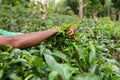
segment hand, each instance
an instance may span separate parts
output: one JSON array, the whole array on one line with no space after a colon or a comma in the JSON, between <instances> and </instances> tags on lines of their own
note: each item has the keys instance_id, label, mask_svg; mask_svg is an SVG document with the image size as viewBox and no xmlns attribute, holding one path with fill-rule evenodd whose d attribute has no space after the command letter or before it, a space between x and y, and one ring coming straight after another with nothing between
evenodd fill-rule
<instances>
[{"instance_id":1,"label":"hand","mask_svg":"<svg viewBox=\"0 0 120 80\"><path fill-rule=\"evenodd\" d=\"M68 32L69 35L73 35L76 31L77 30L73 27L71 27Z\"/></svg>"},{"instance_id":2,"label":"hand","mask_svg":"<svg viewBox=\"0 0 120 80\"><path fill-rule=\"evenodd\" d=\"M78 41L77 37L73 36L73 35L77 30L76 31L75 27L71 27L68 31L67 33L72 37L70 38L76 41ZM53 29L56 33L56 31L61 30L61 27L56 27Z\"/></svg>"},{"instance_id":3,"label":"hand","mask_svg":"<svg viewBox=\"0 0 120 80\"><path fill-rule=\"evenodd\" d=\"M73 41L78 41L78 38L75 36L71 36L71 39L75 40Z\"/></svg>"},{"instance_id":4,"label":"hand","mask_svg":"<svg viewBox=\"0 0 120 80\"><path fill-rule=\"evenodd\" d=\"M68 32L68 34L72 37L70 38L76 41L78 41L78 38L72 35L77 31L74 27L71 27Z\"/></svg>"}]
</instances>

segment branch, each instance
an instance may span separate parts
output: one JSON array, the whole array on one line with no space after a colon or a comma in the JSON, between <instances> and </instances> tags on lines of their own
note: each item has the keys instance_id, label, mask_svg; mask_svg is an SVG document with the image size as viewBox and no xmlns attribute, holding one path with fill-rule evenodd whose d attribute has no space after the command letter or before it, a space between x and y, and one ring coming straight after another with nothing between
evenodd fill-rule
<instances>
[{"instance_id":1,"label":"branch","mask_svg":"<svg viewBox=\"0 0 120 80\"><path fill-rule=\"evenodd\" d=\"M38 0L36 2L41 5L42 9L44 5L42 4L43 3Z\"/></svg>"}]
</instances>

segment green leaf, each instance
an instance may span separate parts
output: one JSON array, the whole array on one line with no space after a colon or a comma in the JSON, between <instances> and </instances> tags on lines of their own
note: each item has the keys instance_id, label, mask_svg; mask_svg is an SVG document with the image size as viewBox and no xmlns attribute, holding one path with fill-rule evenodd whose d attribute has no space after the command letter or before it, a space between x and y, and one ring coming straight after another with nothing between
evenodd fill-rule
<instances>
[{"instance_id":1,"label":"green leaf","mask_svg":"<svg viewBox=\"0 0 120 80\"><path fill-rule=\"evenodd\" d=\"M92 41L89 42L91 51L89 55L89 56L90 64L91 62L96 56L96 50L95 46L94 46Z\"/></svg>"},{"instance_id":2,"label":"green leaf","mask_svg":"<svg viewBox=\"0 0 120 80\"><path fill-rule=\"evenodd\" d=\"M39 48L40 46L40 53L42 54L46 48L45 47L44 45L40 45Z\"/></svg>"},{"instance_id":3,"label":"green leaf","mask_svg":"<svg viewBox=\"0 0 120 80\"><path fill-rule=\"evenodd\" d=\"M19 77L14 73L14 74L9 75L10 79L13 80L23 80Z\"/></svg>"},{"instance_id":4,"label":"green leaf","mask_svg":"<svg viewBox=\"0 0 120 80\"><path fill-rule=\"evenodd\" d=\"M7 52L4 52L0 53L0 61L5 59L9 59L10 58L10 54Z\"/></svg>"},{"instance_id":5,"label":"green leaf","mask_svg":"<svg viewBox=\"0 0 120 80\"><path fill-rule=\"evenodd\" d=\"M34 76L29 80L41 80L40 77L36 76Z\"/></svg>"},{"instance_id":6,"label":"green leaf","mask_svg":"<svg viewBox=\"0 0 120 80\"><path fill-rule=\"evenodd\" d=\"M3 75L4 69L0 69L0 79L1 79Z\"/></svg>"},{"instance_id":7,"label":"green leaf","mask_svg":"<svg viewBox=\"0 0 120 80\"><path fill-rule=\"evenodd\" d=\"M55 80L56 76L57 78L58 72L56 71L52 71L49 75L49 80Z\"/></svg>"},{"instance_id":8,"label":"green leaf","mask_svg":"<svg viewBox=\"0 0 120 80\"><path fill-rule=\"evenodd\" d=\"M75 47L75 48L78 54L79 57L79 61L81 58L84 62L86 64L87 57L86 59L87 54L86 49L83 47L79 46L75 44L72 45Z\"/></svg>"},{"instance_id":9,"label":"green leaf","mask_svg":"<svg viewBox=\"0 0 120 80\"><path fill-rule=\"evenodd\" d=\"M97 63L104 63L104 59L100 58L94 58L96 59L92 60L90 68L90 72L94 74L99 72L99 68L101 67L100 64Z\"/></svg>"},{"instance_id":10,"label":"green leaf","mask_svg":"<svg viewBox=\"0 0 120 80\"><path fill-rule=\"evenodd\" d=\"M25 79L25 80L29 80L30 78L34 76L34 74L32 74L28 75Z\"/></svg>"},{"instance_id":11,"label":"green leaf","mask_svg":"<svg viewBox=\"0 0 120 80\"><path fill-rule=\"evenodd\" d=\"M41 80L40 77L37 76L33 74L31 74L27 76L24 80Z\"/></svg>"},{"instance_id":12,"label":"green leaf","mask_svg":"<svg viewBox=\"0 0 120 80\"><path fill-rule=\"evenodd\" d=\"M67 61L66 56L67 55L65 55L61 52L60 51L56 51L52 53L54 55L64 60L65 61Z\"/></svg>"},{"instance_id":13,"label":"green leaf","mask_svg":"<svg viewBox=\"0 0 120 80\"><path fill-rule=\"evenodd\" d=\"M113 76L111 80L120 80L120 76Z\"/></svg>"},{"instance_id":14,"label":"green leaf","mask_svg":"<svg viewBox=\"0 0 120 80\"><path fill-rule=\"evenodd\" d=\"M32 63L34 59L34 58L28 51L24 50L22 52L22 58L26 59L29 64L33 64Z\"/></svg>"},{"instance_id":15,"label":"green leaf","mask_svg":"<svg viewBox=\"0 0 120 80\"><path fill-rule=\"evenodd\" d=\"M75 76L74 80L99 80L101 79L97 76L93 74L80 74L76 76Z\"/></svg>"},{"instance_id":16,"label":"green leaf","mask_svg":"<svg viewBox=\"0 0 120 80\"><path fill-rule=\"evenodd\" d=\"M92 68L90 69L91 73L95 73L96 70L98 66L98 64L96 64L92 65Z\"/></svg>"},{"instance_id":17,"label":"green leaf","mask_svg":"<svg viewBox=\"0 0 120 80\"><path fill-rule=\"evenodd\" d=\"M2 49L5 51L9 50L7 49L9 48L5 45L1 45L0 46L2 46Z\"/></svg>"},{"instance_id":18,"label":"green leaf","mask_svg":"<svg viewBox=\"0 0 120 80\"><path fill-rule=\"evenodd\" d=\"M44 49L43 53L48 54L52 54L52 52L48 49Z\"/></svg>"},{"instance_id":19,"label":"green leaf","mask_svg":"<svg viewBox=\"0 0 120 80\"><path fill-rule=\"evenodd\" d=\"M33 57L28 51L24 50L22 50L22 54L25 55L26 55L32 59L33 59Z\"/></svg>"},{"instance_id":20,"label":"green leaf","mask_svg":"<svg viewBox=\"0 0 120 80\"><path fill-rule=\"evenodd\" d=\"M34 64L35 62L35 65L41 68L43 67L43 59L38 57L35 57Z\"/></svg>"},{"instance_id":21,"label":"green leaf","mask_svg":"<svg viewBox=\"0 0 120 80\"><path fill-rule=\"evenodd\" d=\"M9 64L18 63L16 62L20 62L29 63L24 59L13 59L9 62Z\"/></svg>"},{"instance_id":22,"label":"green leaf","mask_svg":"<svg viewBox=\"0 0 120 80\"><path fill-rule=\"evenodd\" d=\"M71 67L70 67L66 64L58 64L54 58L50 55L45 54L44 57L45 55L45 59L49 67L51 67L52 70L56 71L61 75L63 80L69 80L71 75L73 74L71 73L70 72Z\"/></svg>"},{"instance_id":23,"label":"green leaf","mask_svg":"<svg viewBox=\"0 0 120 80\"><path fill-rule=\"evenodd\" d=\"M113 70L111 66L105 65L104 66L106 70L106 72L114 73L113 72Z\"/></svg>"}]
</instances>

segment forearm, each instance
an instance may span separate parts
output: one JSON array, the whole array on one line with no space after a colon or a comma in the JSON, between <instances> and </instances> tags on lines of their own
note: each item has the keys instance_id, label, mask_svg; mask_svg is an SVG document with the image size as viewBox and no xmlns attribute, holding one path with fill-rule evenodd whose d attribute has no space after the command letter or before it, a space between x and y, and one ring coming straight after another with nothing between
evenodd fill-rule
<instances>
[{"instance_id":1,"label":"forearm","mask_svg":"<svg viewBox=\"0 0 120 80\"><path fill-rule=\"evenodd\" d=\"M25 48L33 46L37 44L38 44L44 40L45 40L55 34L56 32L52 30L46 30L48 31L34 32L30 33L21 35L19 36L15 36L18 38L23 39L21 40L17 40L19 41L15 43L18 43L20 44L16 44L16 46L14 47L21 48Z\"/></svg>"},{"instance_id":2,"label":"forearm","mask_svg":"<svg viewBox=\"0 0 120 80\"><path fill-rule=\"evenodd\" d=\"M43 31L39 32L35 32L24 34L23 34L16 36L0 36L0 45L12 46L16 48L22 48L20 49L24 48L27 48L35 45L38 44L44 40L50 37L55 34L56 34L57 29L58 30L62 30L61 29L60 27L57 27L51 30ZM68 34L72 36L73 35L75 31L74 27L72 28L70 28L68 32Z\"/></svg>"},{"instance_id":3,"label":"forearm","mask_svg":"<svg viewBox=\"0 0 120 80\"><path fill-rule=\"evenodd\" d=\"M3 39L5 41L0 40L0 44L3 45L12 46L16 48L22 48L20 49L30 47L40 43L41 42L46 39L50 37L56 33L54 30L46 30L48 31L34 32L26 34L22 34L22 35L7 37L9 36L4 36L0 39Z\"/></svg>"}]
</instances>

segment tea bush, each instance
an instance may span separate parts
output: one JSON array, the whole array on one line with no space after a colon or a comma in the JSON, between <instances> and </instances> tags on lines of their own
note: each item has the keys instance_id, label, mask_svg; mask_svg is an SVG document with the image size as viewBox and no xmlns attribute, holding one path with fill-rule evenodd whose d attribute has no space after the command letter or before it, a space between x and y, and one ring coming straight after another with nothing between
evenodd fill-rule
<instances>
[{"instance_id":1,"label":"tea bush","mask_svg":"<svg viewBox=\"0 0 120 80\"><path fill-rule=\"evenodd\" d=\"M36 11L35 15L32 14L32 10L29 8L25 8L25 7L21 5L17 6L14 6L14 7L10 5L2 5L1 3L0 10L1 8L0 15L0 24L2 29L5 29L11 31L28 32L26 31L33 32L31 31L45 30L54 26L59 26L63 24L64 23L76 22L78 19L78 17L73 15L73 16L62 15L54 14L56 13L50 14L49 13L47 17L44 21L40 19L40 13L39 9L38 11Z\"/></svg>"},{"instance_id":2,"label":"tea bush","mask_svg":"<svg viewBox=\"0 0 120 80\"><path fill-rule=\"evenodd\" d=\"M102 18L97 21L95 21L91 19L79 19L75 16L60 15L54 14L49 14L49 15L45 21L40 20L39 17L39 12L35 12L37 13L35 15L31 15L29 10L24 9L24 11L19 12L15 11L20 7L16 6L12 9L9 5L4 7L0 7L1 8L0 14L0 27L11 31L19 31L27 33L28 32L43 30L49 29L54 27L55 26L61 26L62 28L56 35L31 48L23 49L22 50L4 46L4 48L3 46L4 51L0 51L0 79L3 80L119 80L120 78L120 65L118 61L116 60L119 60L120 46L120 23L116 22L112 22L110 19L106 18ZM77 30L75 34L74 34L78 39L78 41L73 41L70 37L66 32L66 30L71 26L75 26ZM5 12L6 13L2 13L1 11ZM113 55L117 55L118 56L113 56ZM10 9L5 9L8 8Z\"/></svg>"}]
</instances>

